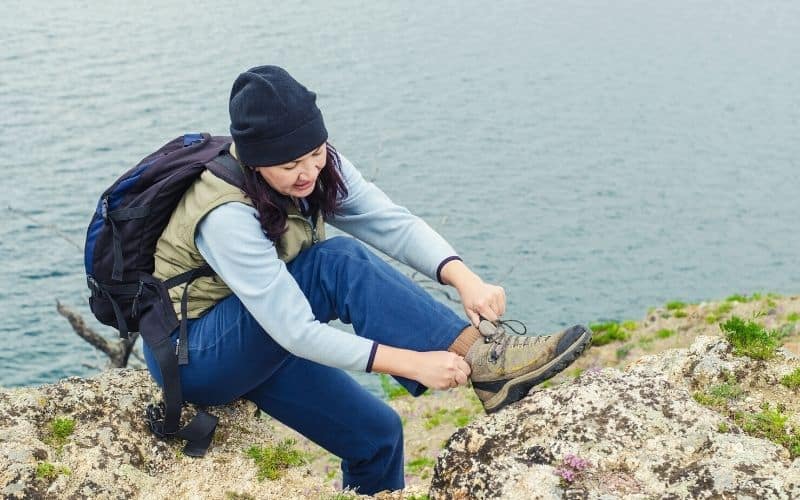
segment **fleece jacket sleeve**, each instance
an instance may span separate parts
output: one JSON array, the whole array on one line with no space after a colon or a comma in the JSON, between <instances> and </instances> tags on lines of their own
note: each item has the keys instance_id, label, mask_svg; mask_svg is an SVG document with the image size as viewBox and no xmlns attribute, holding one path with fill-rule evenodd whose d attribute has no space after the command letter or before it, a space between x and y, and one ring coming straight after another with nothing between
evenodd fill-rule
<instances>
[{"instance_id":1,"label":"fleece jacket sleeve","mask_svg":"<svg viewBox=\"0 0 800 500\"><path fill-rule=\"evenodd\" d=\"M324 365L355 371L371 371L371 361L377 346L375 342L334 328L315 319L309 302L283 262L279 259L274 244L263 234L254 208L242 203L235 202L222 205L211 211L200 223L195 240L200 253L219 276L237 296L267 334L290 353Z\"/></svg>"},{"instance_id":2,"label":"fleece jacket sleeve","mask_svg":"<svg viewBox=\"0 0 800 500\"><path fill-rule=\"evenodd\" d=\"M327 222L365 242L432 279L441 282L440 271L444 264L455 259L460 260L455 251L439 234L420 218L410 213L408 209L396 204L380 189L374 184L365 180L362 175L350 161L340 155L342 172L348 191L347 197L342 200L340 211L336 216L329 218Z\"/></svg>"}]
</instances>

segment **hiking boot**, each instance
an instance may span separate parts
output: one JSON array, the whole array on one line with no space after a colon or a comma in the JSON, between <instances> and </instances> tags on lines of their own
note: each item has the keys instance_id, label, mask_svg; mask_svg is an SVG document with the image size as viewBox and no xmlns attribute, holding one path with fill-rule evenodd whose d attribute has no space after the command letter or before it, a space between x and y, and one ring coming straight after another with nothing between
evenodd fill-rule
<instances>
[{"instance_id":1,"label":"hiking boot","mask_svg":"<svg viewBox=\"0 0 800 500\"><path fill-rule=\"evenodd\" d=\"M523 398L532 387L556 375L572 363L591 342L592 332L584 326L577 325L557 334L546 336L527 336L511 328L508 321L500 321L497 325L483 318L478 327L483 339L478 339L469 350L465 358L472 371L470 377L474 391L482 403L487 413L492 413ZM504 325L509 327L515 334L506 333Z\"/></svg>"}]
</instances>

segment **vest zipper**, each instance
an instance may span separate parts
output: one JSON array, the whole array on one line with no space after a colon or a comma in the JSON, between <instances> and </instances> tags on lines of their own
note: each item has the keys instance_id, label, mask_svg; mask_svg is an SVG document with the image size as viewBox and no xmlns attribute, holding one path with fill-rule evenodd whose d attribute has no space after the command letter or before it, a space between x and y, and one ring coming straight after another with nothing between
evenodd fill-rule
<instances>
[{"instance_id":1,"label":"vest zipper","mask_svg":"<svg viewBox=\"0 0 800 500\"><path fill-rule=\"evenodd\" d=\"M316 225L313 221L313 218L310 216L306 218L300 215L288 214L288 218L292 218L301 220L309 227L311 235L312 243L313 244L319 243L319 240L316 229Z\"/></svg>"}]
</instances>

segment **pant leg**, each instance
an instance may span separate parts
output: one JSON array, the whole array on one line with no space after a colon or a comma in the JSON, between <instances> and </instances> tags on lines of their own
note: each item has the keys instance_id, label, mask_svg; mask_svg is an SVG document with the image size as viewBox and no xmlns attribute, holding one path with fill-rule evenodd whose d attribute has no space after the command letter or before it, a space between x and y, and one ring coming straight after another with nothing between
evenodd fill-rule
<instances>
[{"instance_id":1,"label":"pant leg","mask_svg":"<svg viewBox=\"0 0 800 500\"><path fill-rule=\"evenodd\" d=\"M385 403L368 392L342 370L324 366L295 356L291 357L264 383L243 396L255 402L262 410L310 439L332 453L342 458L343 486L355 489L362 494L372 494L386 489L393 490L404 488L403 443L402 423L396 412Z\"/></svg>"},{"instance_id":2,"label":"pant leg","mask_svg":"<svg viewBox=\"0 0 800 500\"><path fill-rule=\"evenodd\" d=\"M455 314L451 309L436 300L410 279L377 256L358 241L348 237L336 237L317 244L299 254L287 267L307 297L316 316L321 322L337 318L353 325L356 334L386 345L420 351L446 350L469 323ZM427 389L417 382L400 377L395 377L411 394L418 396Z\"/></svg>"},{"instance_id":3,"label":"pant leg","mask_svg":"<svg viewBox=\"0 0 800 500\"><path fill-rule=\"evenodd\" d=\"M187 321L189 363L179 367L183 397L187 401L203 405L217 405L229 403L266 381L291 355L272 339L261 327L236 296L232 294L217 304L200 318ZM149 370L158 385L163 385L161 373L151 351L145 343L142 350ZM177 328L171 335L174 344L179 332Z\"/></svg>"}]
</instances>

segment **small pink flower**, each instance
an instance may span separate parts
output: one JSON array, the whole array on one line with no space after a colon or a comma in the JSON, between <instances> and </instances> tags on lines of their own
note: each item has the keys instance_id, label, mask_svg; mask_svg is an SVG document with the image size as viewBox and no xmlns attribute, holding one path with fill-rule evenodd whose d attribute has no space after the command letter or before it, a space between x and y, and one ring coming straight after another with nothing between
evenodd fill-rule
<instances>
[{"instance_id":1,"label":"small pink flower","mask_svg":"<svg viewBox=\"0 0 800 500\"><path fill-rule=\"evenodd\" d=\"M570 482L574 481L575 477L575 472L571 470L564 468L559 468L554 472L566 482Z\"/></svg>"},{"instance_id":2,"label":"small pink flower","mask_svg":"<svg viewBox=\"0 0 800 500\"><path fill-rule=\"evenodd\" d=\"M577 471L581 471L589 467L590 463L586 460L579 457L573 454L568 454L563 458L563 463L568 466Z\"/></svg>"}]
</instances>

